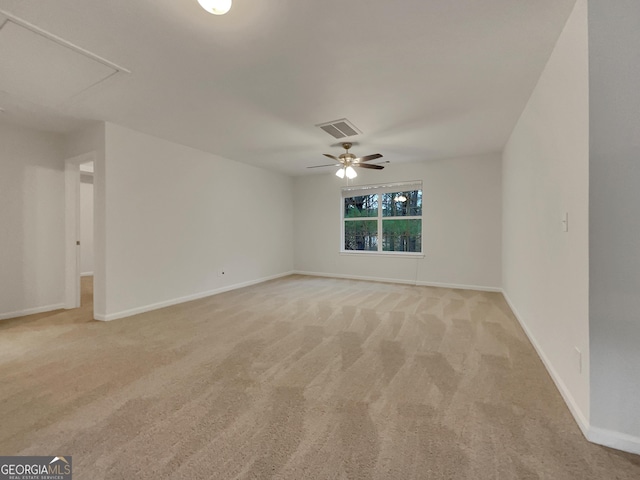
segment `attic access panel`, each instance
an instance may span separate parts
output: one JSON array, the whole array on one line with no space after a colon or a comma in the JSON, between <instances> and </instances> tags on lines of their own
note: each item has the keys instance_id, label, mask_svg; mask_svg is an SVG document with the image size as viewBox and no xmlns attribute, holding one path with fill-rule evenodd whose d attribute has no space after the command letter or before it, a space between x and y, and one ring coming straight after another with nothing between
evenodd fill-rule
<instances>
[{"instance_id":1,"label":"attic access panel","mask_svg":"<svg viewBox=\"0 0 640 480\"><path fill-rule=\"evenodd\" d=\"M0 90L17 97L39 104L50 107L58 106L78 94L102 81L121 70L115 66L84 50L18 19L8 18L0 28Z\"/></svg>"}]
</instances>

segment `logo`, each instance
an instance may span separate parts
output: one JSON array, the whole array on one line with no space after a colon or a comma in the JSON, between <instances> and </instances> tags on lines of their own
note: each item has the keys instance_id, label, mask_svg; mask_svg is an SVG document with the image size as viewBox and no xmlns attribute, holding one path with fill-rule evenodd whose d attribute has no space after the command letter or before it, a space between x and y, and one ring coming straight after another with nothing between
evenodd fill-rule
<instances>
[{"instance_id":1,"label":"logo","mask_svg":"<svg viewBox=\"0 0 640 480\"><path fill-rule=\"evenodd\" d=\"M0 480L72 480L72 456L0 456Z\"/></svg>"}]
</instances>

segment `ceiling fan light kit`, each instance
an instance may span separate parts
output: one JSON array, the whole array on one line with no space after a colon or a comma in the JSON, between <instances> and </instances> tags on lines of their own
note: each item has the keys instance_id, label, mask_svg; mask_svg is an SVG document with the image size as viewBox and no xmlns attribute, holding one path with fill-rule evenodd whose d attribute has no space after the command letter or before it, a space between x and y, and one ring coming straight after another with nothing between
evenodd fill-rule
<instances>
[{"instance_id":1,"label":"ceiling fan light kit","mask_svg":"<svg viewBox=\"0 0 640 480\"><path fill-rule=\"evenodd\" d=\"M346 176L348 179L352 179L357 177L357 173L353 167L351 166L347 166L349 167L343 167L339 168L335 175L342 179Z\"/></svg>"},{"instance_id":2,"label":"ceiling fan light kit","mask_svg":"<svg viewBox=\"0 0 640 480\"><path fill-rule=\"evenodd\" d=\"M223 15L227 13L230 9L232 5L232 0L198 0L198 2L204 10L211 14L218 15Z\"/></svg>"}]
</instances>

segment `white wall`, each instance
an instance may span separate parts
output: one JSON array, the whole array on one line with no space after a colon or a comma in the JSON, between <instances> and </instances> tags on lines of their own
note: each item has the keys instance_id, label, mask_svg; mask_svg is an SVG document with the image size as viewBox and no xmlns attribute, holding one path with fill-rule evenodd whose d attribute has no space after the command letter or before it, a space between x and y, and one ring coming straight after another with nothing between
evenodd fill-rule
<instances>
[{"instance_id":1,"label":"white wall","mask_svg":"<svg viewBox=\"0 0 640 480\"><path fill-rule=\"evenodd\" d=\"M423 180L423 244L424 258L400 258L396 256L383 256L340 254L340 230L341 187L346 186L346 180L339 180L329 167L325 173L295 178L294 188L295 248L295 269L301 272L371 278L422 284L437 284L499 289L501 285L501 157L496 155L406 164L390 164L382 171L359 170L353 185L363 185L416 180Z\"/></svg>"},{"instance_id":2,"label":"white wall","mask_svg":"<svg viewBox=\"0 0 640 480\"><path fill-rule=\"evenodd\" d=\"M640 113L640 3L636 0L589 0L590 122L590 309L592 372L592 422L596 441L640 454Z\"/></svg>"},{"instance_id":3,"label":"white wall","mask_svg":"<svg viewBox=\"0 0 640 480\"><path fill-rule=\"evenodd\" d=\"M81 261L81 271L82 275L93 275L93 260L94 256L93 239L93 175L82 174L80 188L80 219Z\"/></svg>"},{"instance_id":4,"label":"white wall","mask_svg":"<svg viewBox=\"0 0 640 480\"><path fill-rule=\"evenodd\" d=\"M583 430L588 426L589 412L588 236L589 126L587 35L587 0L578 0L533 93L504 150L503 159L503 284L506 297L546 364ZM566 211L569 215L569 232L563 232L562 220ZM582 372L579 371L576 347L582 352Z\"/></svg>"},{"instance_id":5,"label":"white wall","mask_svg":"<svg viewBox=\"0 0 640 480\"><path fill-rule=\"evenodd\" d=\"M63 139L60 135L40 132L0 122L0 319L63 307L64 300L64 166Z\"/></svg>"},{"instance_id":6,"label":"white wall","mask_svg":"<svg viewBox=\"0 0 640 480\"><path fill-rule=\"evenodd\" d=\"M287 273L293 270L292 223L292 182L290 178L137 132L112 124L107 124L105 149L106 203L106 309L96 315L107 320L215 292L233 286ZM218 276L217 271L224 268L225 276Z\"/></svg>"}]
</instances>

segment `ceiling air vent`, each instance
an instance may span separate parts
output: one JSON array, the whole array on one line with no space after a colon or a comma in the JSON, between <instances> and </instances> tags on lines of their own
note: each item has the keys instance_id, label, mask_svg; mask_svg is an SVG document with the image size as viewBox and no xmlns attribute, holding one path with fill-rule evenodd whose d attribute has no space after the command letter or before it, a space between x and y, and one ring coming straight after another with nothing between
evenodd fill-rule
<instances>
[{"instance_id":1,"label":"ceiling air vent","mask_svg":"<svg viewBox=\"0 0 640 480\"><path fill-rule=\"evenodd\" d=\"M350 122L346 119L340 119L334 121L323 123L316 125L330 135L337 139L353 136L363 133L358 129Z\"/></svg>"}]
</instances>

